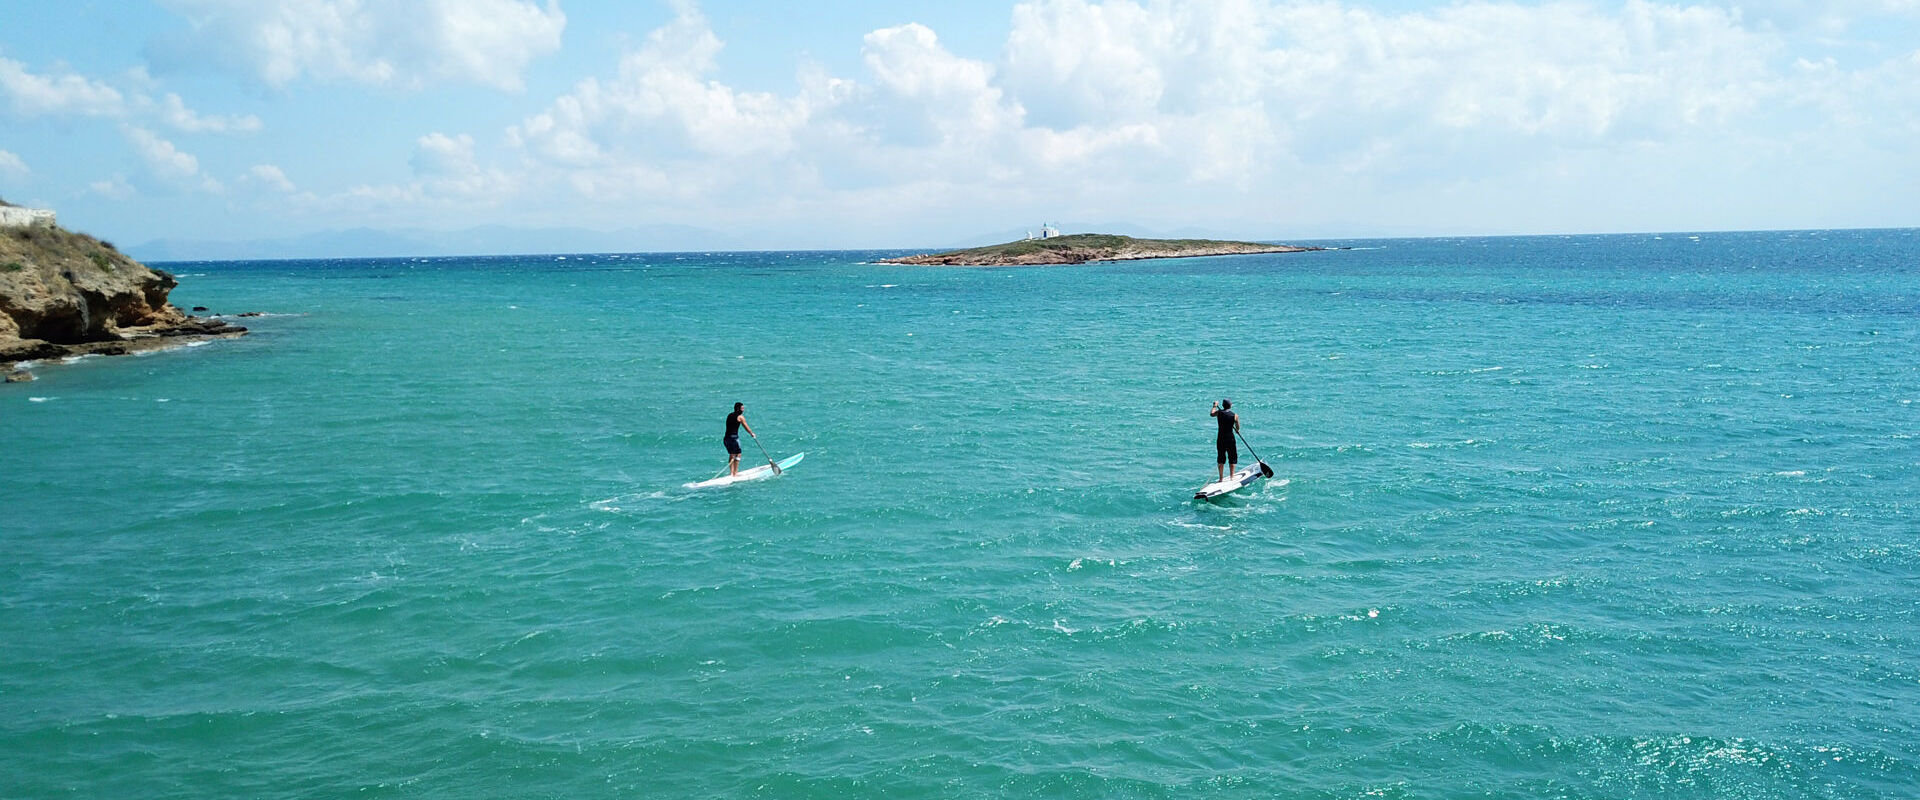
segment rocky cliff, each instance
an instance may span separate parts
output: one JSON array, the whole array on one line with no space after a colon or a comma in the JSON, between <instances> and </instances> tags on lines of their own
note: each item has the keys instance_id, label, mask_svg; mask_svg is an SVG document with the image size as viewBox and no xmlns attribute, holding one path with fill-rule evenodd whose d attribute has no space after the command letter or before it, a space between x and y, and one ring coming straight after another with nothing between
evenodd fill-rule
<instances>
[{"instance_id":1,"label":"rocky cliff","mask_svg":"<svg viewBox=\"0 0 1920 800\"><path fill-rule=\"evenodd\" d=\"M189 316L167 302L169 292L178 285L173 275L148 268L96 238L50 226L0 227L0 373L12 362L91 353L121 354L204 338L242 335L247 329L229 325L218 319Z\"/></svg>"}]
</instances>

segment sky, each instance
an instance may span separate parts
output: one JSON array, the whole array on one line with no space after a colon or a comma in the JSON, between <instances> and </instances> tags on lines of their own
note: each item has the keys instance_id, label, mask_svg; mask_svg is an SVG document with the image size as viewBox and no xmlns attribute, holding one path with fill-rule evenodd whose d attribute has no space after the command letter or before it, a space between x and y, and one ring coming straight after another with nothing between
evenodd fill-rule
<instances>
[{"instance_id":1,"label":"sky","mask_svg":"<svg viewBox=\"0 0 1920 800\"><path fill-rule=\"evenodd\" d=\"M694 0L0 0L0 199L57 210L63 225L129 245L156 240L247 241L356 229L458 232L473 228L623 230L682 225L717 245L756 249L932 247L1047 223L1261 239L1920 226L1920 0L1720 0L1523 2L1384 0L838 0L832 3Z\"/></svg>"}]
</instances>

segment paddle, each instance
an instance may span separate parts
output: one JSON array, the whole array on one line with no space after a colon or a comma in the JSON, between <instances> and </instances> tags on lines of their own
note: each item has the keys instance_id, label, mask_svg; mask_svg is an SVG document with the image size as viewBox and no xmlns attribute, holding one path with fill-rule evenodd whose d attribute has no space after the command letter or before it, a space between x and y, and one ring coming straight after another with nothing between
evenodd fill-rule
<instances>
[{"instance_id":1,"label":"paddle","mask_svg":"<svg viewBox=\"0 0 1920 800\"><path fill-rule=\"evenodd\" d=\"M1275 474L1274 470L1261 459L1241 433L1236 424L1235 429L1236 436L1239 436L1240 440L1247 448L1250 454L1254 455L1264 477L1268 478L1272 478Z\"/></svg>"},{"instance_id":2,"label":"paddle","mask_svg":"<svg viewBox=\"0 0 1920 800\"><path fill-rule=\"evenodd\" d=\"M759 442L756 435L749 430L749 435L755 442L757 447L762 450L763 454L772 468L775 475L781 475L782 471L779 465L772 459L763 446ZM1271 477L1271 471L1267 472Z\"/></svg>"}]
</instances>

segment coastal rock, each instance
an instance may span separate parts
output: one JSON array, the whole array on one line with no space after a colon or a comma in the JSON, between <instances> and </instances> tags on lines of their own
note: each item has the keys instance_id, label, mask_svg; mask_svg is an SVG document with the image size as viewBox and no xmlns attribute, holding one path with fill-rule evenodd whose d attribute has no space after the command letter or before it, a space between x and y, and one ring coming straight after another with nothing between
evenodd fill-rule
<instances>
[{"instance_id":1,"label":"coastal rock","mask_svg":"<svg viewBox=\"0 0 1920 800\"><path fill-rule=\"evenodd\" d=\"M151 349L158 343L180 344L183 337L201 338L240 335L246 331L220 321L191 317L167 302L168 294L179 284L172 274L151 269L116 250L111 244L57 227L36 225L0 229L0 364L89 353L112 354Z\"/></svg>"},{"instance_id":2,"label":"coastal rock","mask_svg":"<svg viewBox=\"0 0 1920 800\"><path fill-rule=\"evenodd\" d=\"M1323 248L1212 240L1157 240L1105 234L1077 234L1019 241L998 245L942 253L884 259L879 262L889 264L956 266L1017 266L1075 264L1091 262L1229 255L1303 252Z\"/></svg>"},{"instance_id":3,"label":"coastal rock","mask_svg":"<svg viewBox=\"0 0 1920 800\"><path fill-rule=\"evenodd\" d=\"M30 372L23 369L14 369L6 374L5 379L5 383L13 383L28 382L34 380L35 376Z\"/></svg>"}]
</instances>

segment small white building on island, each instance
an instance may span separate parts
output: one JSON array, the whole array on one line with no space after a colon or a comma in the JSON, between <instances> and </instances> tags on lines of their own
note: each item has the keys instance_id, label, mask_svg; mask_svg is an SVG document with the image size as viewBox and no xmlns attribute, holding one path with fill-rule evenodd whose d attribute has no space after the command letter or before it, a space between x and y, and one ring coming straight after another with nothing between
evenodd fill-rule
<instances>
[{"instance_id":1,"label":"small white building on island","mask_svg":"<svg viewBox=\"0 0 1920 800\"><path fill-rule=\"evenodd\" d=\"M1057 237L1061 235L1060 231L1047 222L1042 224L1038 237L1029 231L1025 240L1046 239Z\"/></svg>"}]
</instances>

